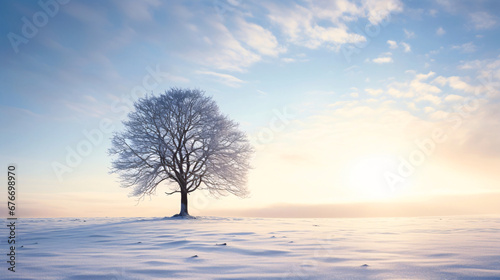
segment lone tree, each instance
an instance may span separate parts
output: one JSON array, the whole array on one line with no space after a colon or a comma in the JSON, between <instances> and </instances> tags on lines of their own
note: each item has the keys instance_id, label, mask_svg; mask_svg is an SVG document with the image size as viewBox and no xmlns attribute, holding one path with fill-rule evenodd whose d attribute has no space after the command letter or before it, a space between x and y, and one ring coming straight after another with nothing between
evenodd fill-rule
<instances>
[{"instance_id":1,"label":"lone tree","mask_svg":"<svg viewBox=\"0 0 500 280\"><path fill-rule=\"evenodd\" d=\"M172 88L159 96L147 96L134 103L135 110L128 114L128 120L123 122L125 129L121 132L115 133L112 139L112 146L109 150L110 155L114 156L111 173L118 173L123 187L133 187L132 195L142 198L146 195L154 194L161 183L167 183L172 187L167 194L181 193L181 202L180 213L174 216L188 216L188 194L199 189L207 189L212 196L232 194L243 197L247 195L246 181L252 149L245 134L238 129L238 124L221 114L215 101L199 90Z\"/></svg>"}]
</instances>

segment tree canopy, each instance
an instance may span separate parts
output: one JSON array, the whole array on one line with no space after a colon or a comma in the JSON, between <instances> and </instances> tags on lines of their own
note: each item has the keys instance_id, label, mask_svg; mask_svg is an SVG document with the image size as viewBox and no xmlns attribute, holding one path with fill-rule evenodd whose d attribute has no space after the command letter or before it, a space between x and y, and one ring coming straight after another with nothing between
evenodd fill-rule
<instances>
[{"instance_id":1,"label":"tree canopy","mask_svg":"<svg viewBox=\"0 0 500 280\"><path fill-rule=\"evenodd\" d=\"M238 129L238 124L221 113L215 101L200 90L173 88L158 96L147 96L137 101L124 124L124 130L113 135L109 153L114 157L111 172L119 174L122 186L133 188L132 195L141 197L156 193L157 187L164 183L171 188L166 194L181 193L181 209L179 215L184 216L188 215L187 194L199 189L206 189L211 195L216 196L232 194L243 197L249 193L246 184L250 157L253 151L245 134Z\"/></svg>"}]
</instances>

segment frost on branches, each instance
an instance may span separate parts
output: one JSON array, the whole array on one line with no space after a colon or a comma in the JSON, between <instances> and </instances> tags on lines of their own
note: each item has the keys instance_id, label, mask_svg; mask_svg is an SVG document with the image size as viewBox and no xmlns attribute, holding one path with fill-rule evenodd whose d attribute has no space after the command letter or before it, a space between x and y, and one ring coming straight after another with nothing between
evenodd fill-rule
<instances>
[{"instance_id":1,"label":"frost on branches","mask_svg":"<svg viewBox=\"0 0 500 280\"><path fill-rule=\"evenodd\" d=\"M134 109L128 116L128 120L123 122L125 130L114 134L109 152L113 156L112 173L118 173L123 187L133 187L132 195L142 197L156 193L157 187L164 182L172 188L166 194L181 193L181 208L178 216L189 216L187 194L199 189L205 189L215 196L231 194L243 197L248 194L246 183L250 157L253 151L245 134L238 129L238 124L221 114L215 101L199 90L173 88L159 96L147 96L134 103Z\"/></svg>"}]
</instances>

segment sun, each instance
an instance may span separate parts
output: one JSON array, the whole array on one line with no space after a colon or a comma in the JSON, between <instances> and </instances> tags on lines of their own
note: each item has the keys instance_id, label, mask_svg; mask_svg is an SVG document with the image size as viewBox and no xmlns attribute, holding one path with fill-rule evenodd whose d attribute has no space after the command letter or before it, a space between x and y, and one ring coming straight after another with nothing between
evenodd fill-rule
<instances>
[{"instance_id":1,"label":"sun","mask_svg":"<svg viewBox=\"0 0 500 280\"><path fill-rule=\"evenodd\" d=\"M396 161L393 156L385 155L371 155L359 158L353 161L348 168L348 183L349 187L355 194L356 198L366 200L371 200L386 199L394 196L395 194L388 183L384 174L394 169L396 165Z\"/></svg>"}]
</instances>

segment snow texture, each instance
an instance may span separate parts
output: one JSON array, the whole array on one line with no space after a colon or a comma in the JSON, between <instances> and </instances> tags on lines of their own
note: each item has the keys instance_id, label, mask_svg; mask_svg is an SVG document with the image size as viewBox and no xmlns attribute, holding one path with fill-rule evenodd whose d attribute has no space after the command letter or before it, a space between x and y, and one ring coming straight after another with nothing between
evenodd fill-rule
<instances>
[{"instance_id":1,"label":"snow texture","mask_svg":"<svg viewBox=\"0 0 500 280\"><path fill-rule=\"evenodd\" d=\"M0 279L66 279L70 280L167 279L483 279L500 279L500 217L374 218L368 219L275 219L199 217L195 219L149 218L88 218L18 219L16 230L16 273L8 271L6 261L2 260ZM3 253L9 247L4 237L1 243ZM0 236L8 236L7 227L1 227Z\"/></svg>"}]
</instances>

